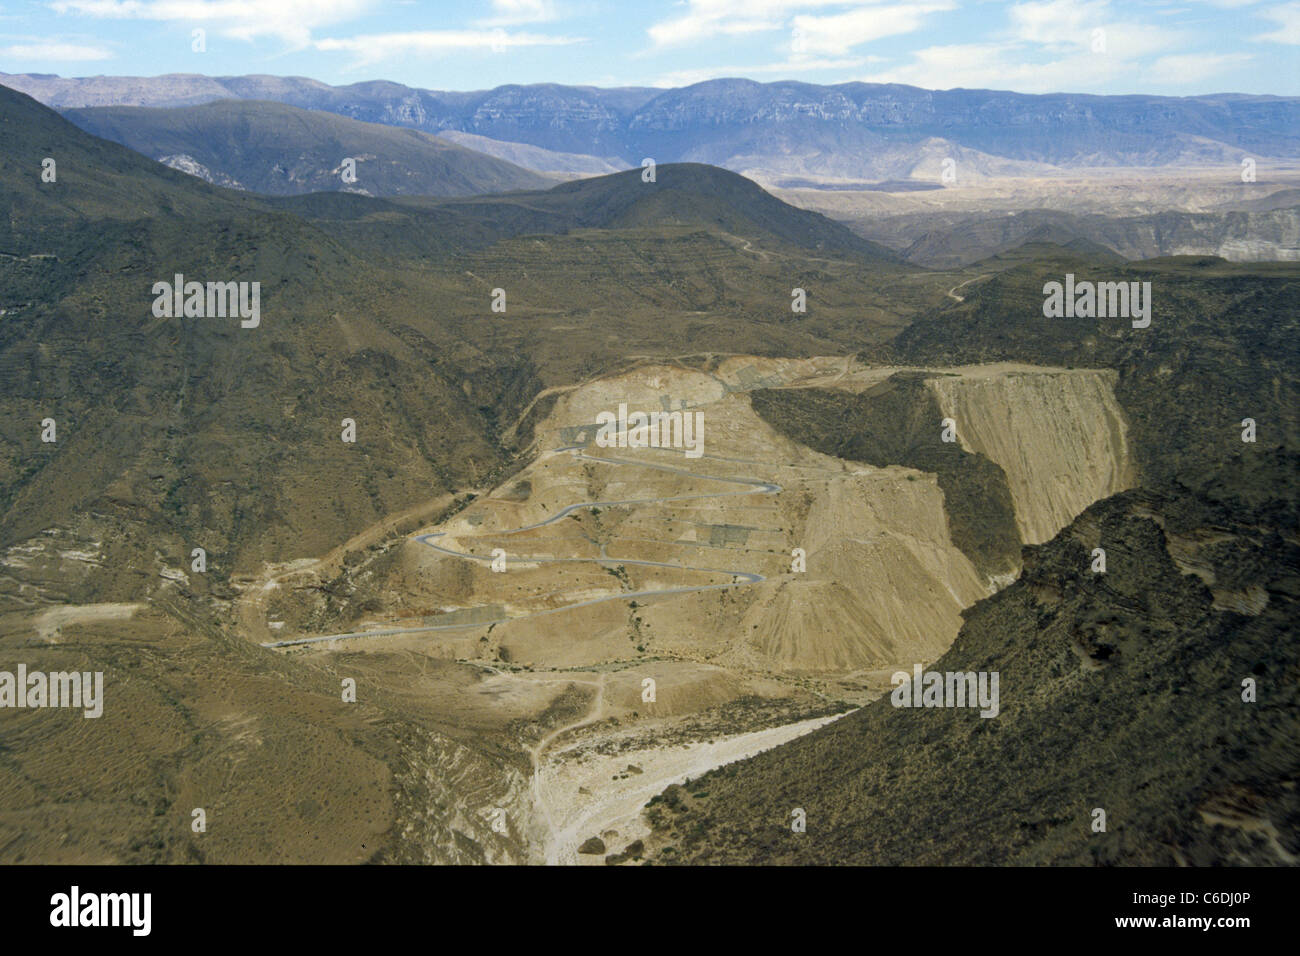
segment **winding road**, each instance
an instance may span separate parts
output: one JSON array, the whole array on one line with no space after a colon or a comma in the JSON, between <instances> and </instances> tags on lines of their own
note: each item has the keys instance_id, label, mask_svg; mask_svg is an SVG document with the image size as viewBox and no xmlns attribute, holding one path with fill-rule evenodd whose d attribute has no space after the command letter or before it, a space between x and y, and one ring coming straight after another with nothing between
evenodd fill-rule
<instances>
[{"instance_id":1,"label":"winding road","mask_svg":"<svg viewBox=\"0 0 1300 956\"><path fill-rule=\"evenodd\" d=\"M964 301L964 296L960 296L956 294L957 290L971 283L993 275L993 273L989 273L973 277L953 287L947 291L946 295L959 303Z\"/></svg>"},{"instance_id":2,"label":"winding road","mask_svg":"<svg viewBox=\"0 0 1300 956\"><path fill-rule=\"evenodd\" d=\"M516 558L528 563L596 563L602 565L628 565L654 567L713 574L725 574L737 579L726 583L624 592L511 618L506 616L471 623L376 629L262 643L263 647L276 648L350 639L469 628L548 615L614 600L627 600L639 597L690 593L758 583L766 579L762 574L735 569L721 569L607 556L602 545L602 556L593 558ZM775 494L782 490L779 484L761 479L723 477L698 473L670 466L610 457L591 456L584 452L585 445L572 445L556 449L554 454L569 452L587 461L647 468L705 480L744 485L744 490L659 497L586 501L569 505L545 520L496 534L502 536L521 533L549 525L579 510L597 507L608 507L682 501L759 494ZM434 539L446 536L444 531L414 536L415 540L444 554L490 564L493 558L454 550L434 543Z\"/></svg>"},{"instance_id":3,"label":"winding road","mask_svg":"<svg viewBox=\"0 0 1300 956\"><path fill-rule=\"evenodd\" d=\"M544 734L526 749L530 765L530 840L536 860L551 865L580 863L577 850L584 837L616 828L629 842L638 831L639 814L645 802L671 784L694 778L717 766L753 755L801 735L841 715L821 717L671 748L662 753L637 750L606 759L610 766L600 770L617 772L633 755L644 768L635 779L605 789L584 801L571 793L578 783L568 780L547 757L562 739L607 717L607 673L584 675L526 676L529 681L557 681L595 690L586 712ZM766 576L750 571L608 556L603 543L598 557L551 558L511 555L509 559L523 563L592 563L608 567L620 565L663 568L730 577L725 583L626 591L515 617L504 616L468 623L385 628L266 642L262 647L277 648L358 638L464 629L552 614L610 601L727 589L764 582ZM569 454L581 460L615 466L630 466L737 487L727 490L674 495L580 501L566 506L547 518L517 528L489 532L494 539L550 526L581 510L692 501L761 494L770 495L783 491L779 483L754 477L723 477L664 464L587 454L583 443L555 449L551 454ZM412 539L444 555L490 564L494 558L448 548L440 539L448 538L447 531L416 534ZM704 455L708 460L738 466L769 464L745 459ZM525 678L479 663L493 673L516 681Z\"/></svg>"}]
</instances>

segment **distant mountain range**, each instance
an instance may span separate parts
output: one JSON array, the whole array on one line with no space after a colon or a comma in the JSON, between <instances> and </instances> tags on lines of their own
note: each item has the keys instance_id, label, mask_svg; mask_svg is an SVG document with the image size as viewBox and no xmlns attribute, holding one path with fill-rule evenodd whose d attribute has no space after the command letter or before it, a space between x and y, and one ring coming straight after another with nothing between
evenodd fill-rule
<instances>
[{"instance_id":1,"label":"distant mountain range","mask_svg":"<svg viewBox=\"0 0 1300 956\"><path fill-rule=\"evenodd\" d=\"M907 260L931 268L964 267L1028 243L1050 243L1063 246L1086 244L1095 253L1114 252L1127 259L1146 259L1170 255L1214 255L1233 261L1300 261L1300 204L1286 208L1217 211L1197 213L1168 210L1135 217L1079 216L1053 210L1030 210L1003 215L969 215L962 217L914 217L915 230L929 225L901 251ZM908 224L890 222L880 232L903 229Z\"/></svg>"},{"instance_id":2,"label":"distant mountain range","mask_svg":"<svg viewBox=\"0 0 1300 956\"><path fill-rule=\"evenodd\" d=\"M123 144L156 160L218 185L274 195L336 190L375 196L419 195L456 196L541 188L553 185L556 179L422 132L362 122L337 115L264 101L220 101L197 106L173 108L107 107L68 110L64 116L89 133Z\"/></svg>"},{"instance_id":3,"label":"distant mountain range","mask_svg":"<svg viewBox=\"0 0 1300 956\"><path fill-rule=\"evenodd\" d=\"M467 148L543 173L555 172L568 174L599 175L621 171L630 165L615 158L609 159L573 153L558 152L522 143L511 143L457 130L443 130L437 134L439 138L451 141Z\"/></svg>"},{"instance_id":4,"label":"distant mountain range","mask_svg":"<svg viewBox=\"0 0 1300 956\"><path fill-rule=\"evenodd\" d=\"M0 74L0 82L61 110L98 106L190 106L225 99L258 99L335 113L359 120L437 133L450 132L581 156L580 163L640 164L646 156L660 162L704 162L763 177L813 176L867 180L937 178L944 159L952 158L966 177L1030 171L1035 167L1139 166L1237 164L1244 154L1259 159L1282 159L1300 154L1300 98L1234 94L1182 97L1057 94L1035 95L979 90L930 91L908 86L855 83L826 86L787 81L764 84L742 79L713 80L678 89L574 87L550 84L505 86L478 92L430 91L377 80L337 88L311 79L256 76L218 78L184 74L145 78Z\"/></svg>"}]
</instances>

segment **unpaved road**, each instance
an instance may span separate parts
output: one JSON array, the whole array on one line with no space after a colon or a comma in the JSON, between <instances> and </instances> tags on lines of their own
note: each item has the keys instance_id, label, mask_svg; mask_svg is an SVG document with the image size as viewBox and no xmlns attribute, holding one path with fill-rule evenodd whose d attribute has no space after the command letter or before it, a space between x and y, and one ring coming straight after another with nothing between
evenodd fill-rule
<instances>
[{"instance_id":1,"label":"unpaved road","mask_svg":"<svg viewBox=\"0 0 1300 956\"><path fill-rule=\"evenodd\" d=\"M725 583L623 592L512 618L504 617L467 624L428 625L415 627L378 629L264 642L263 647L276 648L350 639L459 629L553 614L579 607L611 601L730 588L765 581L764 575L743 570L710 568L605 555L597 558L530 558L516 555L515 560L527 563L588 563L661 567L694 572L730 575L735 580ZM569 453L587 461L647 468L705 480L744 485L744 490L630 499L585 501L567 506L545 520L507 531L494 532L494 536L517 534L549 525L581 509L671 502L759 494L775 494L782 490L779 484L756 478L723 477L698 473L671 466L610 457L589 456L582 450L584 446L569 446L557 450L553 454ZM440 532L414 536L416 540L444 554L489 564L493 558L453 550L434 543L434 539L445 536Z\"/></svg>"},{"instance_id":2,"label":"unpaved road","mask_svg":"<svg viewBox=\"0 0 1300 956\"><path fill-rule=\"evenodd\" d=\"M645 745L607 755L588 750L591 739L564 744L559 756L552 752L563 737L604 720L609 715L605 697L607 675L516 675L489 668L499 675L521 680L562 681L596 688L591 705L582 717L552 730L527 749L532 769L531 790L534 859L551 865L599 862L601 857L579 856L576 849L590 836L617 831L620 843L609 847L611 853L648 831L639 816L646 802L669 785L701 776L710 769L760 753L823 726L838 716L822 717L701 742L665 746ZM568 505L544 520L507 531L494 531L494 537L525 532L553 524L582 509L643 505L781 492L781 485L765 479L704 474L668 465L586 454L582 444L557 449L551 454L568 454L595 463L651 469L696 479L742 486L734 490L641 498L583 501ZM531 558L517 554L513 560L529 563L588 563L658 567L732 577L725 583L623 592L526 615L530 618L608 601L731 588L765 581L765 576L747 570L710 568L606 555L592 558ZM318 561L296 562L274 568L241 596L240 606L246 623L261 612L260 632L268 636L264 619L265 595L290 575L339 563L348 550L374 541L397 522L391 519L349 541ZM263 646L272 648L366 637L480 627L488 620L474 623L379 629L265 642ZM450 556L491 564L492 558L451 549L435 542L446 533L417 534L414 540ZM765 463L704 457L752 466ZM847 359L836 380L842 379L850 367ZM630 763L636 763L640 773L627 772Z\"/></svg>"},{"instance_id":3,"label":"unpaved road","mask_svg":"<svg viewBox=\"0 0 1300 956\"><path fill-rule=\"evenodd\" d=\"M956 294L957 290L971 283L992 275L994 274L990 273L974 277L963 282L953 287L947 291L946 295L958 302L964 302L964 297Z\"/></svg>"},{"instance_id":4,"label":"unpaved road","mask_svg":"<svg viewBox=\"0 0 1300 956\"><path fill-rule=\"evenodd\" d=\"M449 507L456 500L456 493L448 493L388 516L368 527L321 557L304 559L268 566L258 579L244 586L236 602L236 613L240 623L250 635L269 637L270 630L266 622L265 604L267 595L278 586L284 578L307 572L324 574L337 571L342 565L343 558L350 551L363 549L377 542L401 523L409 519L422 520ZM283 646L283 642L269 642L262 645L268 647ZM472 489L468 493L477 496L486 492L482 489Z\"/></svg>"}]
</instances>

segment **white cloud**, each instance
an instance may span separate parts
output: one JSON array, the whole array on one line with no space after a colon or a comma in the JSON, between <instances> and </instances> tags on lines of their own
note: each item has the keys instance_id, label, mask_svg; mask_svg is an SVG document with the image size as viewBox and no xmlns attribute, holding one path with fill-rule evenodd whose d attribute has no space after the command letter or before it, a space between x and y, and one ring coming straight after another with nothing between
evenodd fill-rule
<instances>
[{"instance_id":1,"label":"white cloud","mask_svg":"<svg viewBox=\"0 0 1300 956\"><path fill-rule=\"evenodd\" d=\"M781 29L787 26L790 18L796 11L846 7L852 5L863 6L860 0L855 5L854 0L687 0L687 11L684 15L656 23L649 28L648 33L655 46L660 47L698 41L721 35L736 35Z\"/></svg>"},{"instance_id":2,"label":"white cloud","mask_svg":"<svg viewBox=\"0 0 1300 956\"><path fill-rule=\"evenodd\" d=\"M356 54L355 67L383 61L392 57L412 54L439 55L470 50L499 52L522 47L564 45L586 42L584 38L579 38L530 33L513 33L500 29L490 30L455 30L363 35L346 38L329 38L316 41L313 47L324 52L344 51Z\"/></svg>"},{"instance_id":3,"label":"white cloud","mask_svg":"<svg viewBox=\"0 0 1300 956\"><path fill-rule=\"evenodd\" d=\"M374 6L376 0L54 0L49 6L60 14L74 14L104 19L135 19L203 24L210 24L222 34L242 39L252 39L263 36L274 36L300 47L308 44L313 30L353 19L365 13Z\"/></svg>"},{"instance_id":4,"label":"white cloud","mask_svg":"<svg viewBox=\"0 0 1300 956\"><path fill-rule=\"evenodd\" d=\"M476 22L478 26L493 27L514 26L535 23L547 22L557 19L558 14L553 0L492 0L493 16Z\"/></svg>"},{"instance_id":5,"label":"white cloud","mask_svg":"<svg viewBox=\"0 0 1300 956\"><path fill-rule=\"evenodd\" d=\"M1198 82L1223 73L1252 59L1252 55L1245 53L1221 54L1180 54L1163 56L1154 61L1144 74L1146 79L1155 83L1173 86Z\"/></svg>"},{"instance_id":6,"label":"white cloud","mask_svg":"<svg viewBox=\"0 0 1300 956\"><path fill-rule=\"evenodd\" d=\"M1257 35L1251 38L1257 41L1272 42L1289 45L1300 45L1300 3L1287 3L1259 11L1258 16L1273 21L1279 28L1271 32Z\"/></svg>"},{"instance_id":7,"label":"white cloud","mask_svg":"<svg viewBox=\"0 0 1300 956\"><path fill-rule=\"evenodd\" d=\"M1076 46L1082 38L1087 38L1091 29L1103 26L1108 7L1108 0L1043 0L1043 2L1030 2L1015 4L1010 8L1009 17L1013 32L1017 39L1030 43L1051 46Z\"/></svg>"},{"instance_id":8,"label":"white cloud","mask_svg":"<svg viewBox=\"0 0 1300 956\"><path fill-rule=\"evenodd\" d=\"M1099 31L1104 43L1104 55L1126 59L1150 55L1169 48L1185 38L1181 31L1148 23L1109 19L1109 0L1046 0L1016 4L1010 10L1011 36L1020 43L1038 47L1044 53L1067 54L1073 52L1091 52Z\"/></svg>"},{"instance_id":9,"label":"white cloud","mask_svg":"<svg viewBox=\"0 0 1300 956\"><path fill-rule=\"evenodd\" d=\"M1248 53L1171 54L1152 59L1145 53L1162 41L1133 33L1131 46L1124 48L1122 30L1118 53L1113 39L1108 41L1108 54L1097 54L1088 49L1043 59L1043 52L1014 41L936 46L918 51L910 63L863 78L867 82L891 82L941 89L964 88L1005 89L1028 93L1068 92L1100 89L1122 83L1131 88L1148 85L1177 86L1197 83L1228 71L1253 59Z\"/></svg>"},{"instance_id":10,"label":"white cloud","mask_svg":"<svg viewBox=\"0 0 1300 956\"><path fill-rule=\"evenodd\" d=\"M945 0L898 5L865 7L829 16L800 15L793 18L793 48L800 52L843 55L859 45L886 37L913 32L920 29L929 14L953 9L954 4Z\"/></svg>"},{"instance_id":11,"label":"white cloud","mask_svg":"<svg viewBox=\"0 0 1300 956\"><path fill-rule=\"evenodd\" d=\"M1004 29L990 28L978 42L934 45L915 52L909 61L864 79L875 82L896 82L932 88L992 88L1034 93L1112 88L1144 79L1172 84L1189 83L1229 68L1234 61L1230 55L1188 56L1185 76L1177 76L1178 61L1171 56L1174 49L1187 49L1188 35L1182 30L1145 22L1114 19L1110 0L1028 0L1010 5Z\"/></svg>"},{"instance_id":12,"label":"white cloud","mask_svg":"<svg viewBox=\"0 0 1300 956\"><path fill-rule=\"evenodd\" d=\"M48 5L57 12L106 19L141 19L209 25L222 34L244 39L275 35L297 48L313 47L321 51L346 51L356 54L355 66L372 64L393 56L414 53L437 55L466 50L502 51L522 47L579 43L583 39L504 30L507 24L544 21L555 17L554 0L493 0L493 17L475 28L361 35L350 37L313 39L313 31L356 19L378 6L378 0L53 0Z\"/></svg>"},{"instance_id":13,"label":"white cloud","mask_svg":"<svg viewBox=\"0 0 1300 956\"><path fill-rule=\"evenodd\" d=\"M0 48L0 57L17 61L62 61L62 62L103 60L112 58L112 52L102 47L65 43L35 43L31 44L18 44Z\"/></svg>"}]
</instances>

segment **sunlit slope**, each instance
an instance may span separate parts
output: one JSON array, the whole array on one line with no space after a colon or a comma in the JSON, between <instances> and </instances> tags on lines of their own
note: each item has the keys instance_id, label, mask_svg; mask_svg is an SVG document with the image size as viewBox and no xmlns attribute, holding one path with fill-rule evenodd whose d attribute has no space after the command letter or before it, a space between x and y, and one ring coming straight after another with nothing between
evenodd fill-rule
<instances>
[{"instance_id":1,"label":"sunlit slope","mask_svg":"<svg viewBox=\"0 0 1300 956\"><path fill-rule=\"evenodd\" d=\"M1022 542L1035 545L1050 538L1090 504L1133 485L1134 472L1128 448L1127 424L1114 394L1115 373L1078 370L1050 375L1035 370L1020 374L1014 371L970 373L958 377L938 376L927 379L944 417L954 420L958 439L967 450L983 454L1002 468L1015 506L1016 523Z\"/></svg>"},{"instance_id":2,"label":"sunlit slope","mask_svg":"<svg viewBox=\"0 0 1300 956\"><path fill-rule=\"evenodd\" d=\"M872 359L921 364L1015 361L1116 370L1115 394L1127 422L1137 483L1145 487L1192 488L1243 509L1265 506L1290 526L1296 498L1294 460L1300 441L1300 423L1295 416L1297 353L1293 302L1300 286L1300 267L1291 263L1236 264L1209 257L1181 257L1118 265L1048 247L1042 254L964 289L965 301L945 305L919 317L886 348L870 352ZM1150 282L1151 320L1147 328L1133 328L1130 318L1044 317L1044 283L1061 280L1070 272L1080 281ZM1244 418L1258 423L1255 443L1241 441Z\"/></svg>"},{"instance_id":3,"label":"sunlit slope","mask_svg":"<svg viewBox=\"0 0 1300 956\"><path fill-rule=\"evenodd\" d=\"M948 537L941 493L931 476L900 468L874 469L820 455L783 437L754 414L745 393L715 376L665 366L650 366L562 394L538 433L545 449L580 444L582 452L548 452L505 484L437 528L436 546L478 557L477 562L441 553L416 540L405 544L398 579L384 581L379 593L396 597L403 614L489 607L508 620L486 627L426 636L459 655L496 655L510 662L555 667L666 655L764 671L850 671L877 668L915 651L937 655L957 629L960 610L986 592L975 570ZM677 450L601 448L590 425L602 408L659 409L661 395L704 416L703 453L694 459ZM508 574L492 573L488 561L497 547L507 555ZM794 548L805 552L807 571L791 571ZM766 580L736 588L737 574L762 575ZM553 521L568 506L593 503Z\"/></svg>"},{"instance_id":4,"label":"sunlit slope","mask_svg":"<svg viewBox=\"0 0 1300 956\"><path fill-rule=\"evenodd\" d=\"M256 100L226 100L199 106L159 109L136 107L108 107L68 110L64 115L82 129L213 182L260 193L288 195L327 190L355 192L372 196L420 195L453 196L543 188L553 181L526 169L420 131L362 122L338 115ZM345 170L345 160L351 160L354 166Z\"/></svg>"}]
</instances>

